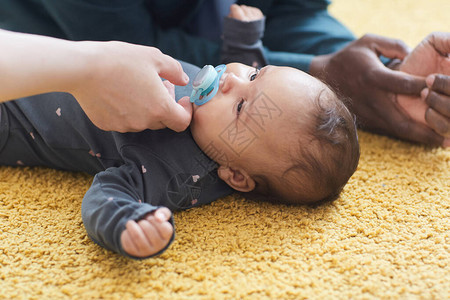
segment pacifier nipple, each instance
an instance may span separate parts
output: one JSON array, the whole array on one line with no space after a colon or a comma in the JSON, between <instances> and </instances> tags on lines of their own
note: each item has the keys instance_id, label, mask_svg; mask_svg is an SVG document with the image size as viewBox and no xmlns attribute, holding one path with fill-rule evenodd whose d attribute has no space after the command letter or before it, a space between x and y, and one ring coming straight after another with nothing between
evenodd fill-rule
<instances>
[{"instance_id":1,"label":"pacifier nipple","mask_svg":"<svg viewBox=\"0 0 450 300\"><path fill-rule=\"evenodd\" d=\"M219 81L226 69L226 66L222 64L214 68L213 66L209 65L204 66L198 73L194 79L192 84L193 90L190 98L190 102L197 105L201 105L207 102L213 98L216 94L219 88Z\"/></svg>"}]
</instances>

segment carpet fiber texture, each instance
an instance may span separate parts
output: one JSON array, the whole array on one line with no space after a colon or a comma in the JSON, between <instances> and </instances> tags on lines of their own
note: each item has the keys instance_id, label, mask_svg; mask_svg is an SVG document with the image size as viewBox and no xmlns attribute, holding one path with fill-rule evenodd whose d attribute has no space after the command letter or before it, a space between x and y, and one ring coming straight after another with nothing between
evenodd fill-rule
<instances>
[{"instance_id":1,"label":"carpet fiber texture","mask_svg":"<svg viewBox=\"0 0 450 300\"><path fill-rule=\"evenodd\" d=\"M337 202L314 209L258 203L231 196L204 207L175 214L177 236L172 246L161 256L143 261L132 261L98 247L86 236L80 216L81 200L92 179L88 175L38 168L34 169L0 167L0 298L54 299L65 298L85 299L90 298L119 299L135 298L158 299L327 299L332 298L381 299L450 299L450 149L432 149L360 131L362 153L359 167ZM403 38L412 47L433 30L450 30L448 0L415 1L337 0L330 10L359 35L368 32Z\"/></svg>"}]
</instances>

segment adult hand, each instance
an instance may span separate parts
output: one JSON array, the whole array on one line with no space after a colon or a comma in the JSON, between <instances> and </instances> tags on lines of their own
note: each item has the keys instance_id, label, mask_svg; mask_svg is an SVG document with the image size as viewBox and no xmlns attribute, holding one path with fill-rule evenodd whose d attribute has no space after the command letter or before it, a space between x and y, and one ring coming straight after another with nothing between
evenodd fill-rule
<instances>
[{"instance_id":1,"label":"adult hand","mask_svg":"<svg viewBox=\"0 0 450 300\"><path fill-rule=\"evenodd\" d=\"M190 123L192 115L192 105L187 101L176 102L163 84L160 76L177 85L186 85L190 79L183 71L180 63L174 59L162 53L157 48L134 45L121 42L82 42L92 53L88 75L69 91L73 94L90 119L95 125L104 130L113 130L121 132L132 131L140 131L146 129L159 129L168 127L176 131L184 131Z\"/></svg>"},{"instance_id":2,"label":"adult hand","mask_svg":"<svg viewBox=\"0 0 450 300\"><path fill-rule=\"evenodd\" d=\"M156 254L168 244L173 234L173 227L168 221L171 215L170 209L164 207L158 209L153 213L149 214L144 218L136 222L130 219L126 224L126 228L121 235L121 244L124 251L130 255L137 257L147 257Z\"/></svg>"},{"instance_id":3,"label":"adult hand","mask_svg":"<svg viewBox=\"0 0 450 300\"><path fill-rule=\"evenodd\" d=\"M443 143L443 147L450 147L450 76L439 74L431 75L426 78L427 88L422 91L421 96L422 100L426 102L429 106L425 114L425 119L430 126L437 132L446 137Z\"/></svg>"},{"instance_id":4,"label":"adult hand","mask_svg":"<svg viewBox=\"0 0 450 300\"><path fill-rule=\"evenodd\" d=\"M428 125L441 135L448 138L450 137L450 75L450 60L449 56L450 50L450 33L432 33L425 38L404 60L399 66L399 70L412 74L426 77L427 87L422 92L420 97L416 96L398 95L398 101L404 110L408 112L412 119ZM450 138L443 142L450 145Z\"/></svg>"},{"instance_id":5,"label":"adult hand","mask_svg":"<svg viewBox=\"0 0 450 300\"><path fill-rule=\"evenodd\" d=\"M310 68L310 73L326 82L342 94L353 99L350 107L357 116L357 121L361 127L375 132L392 136L399 138L431 145L441 145L444 138L427 126L412 119L397 102L396 94L402 94L419 95L421 91L426 85L423 77L411 75L385 67L378 57L382 55L389 58L404 59L409 52L408 47L401 41L374 35L366 35L353 42L340 51L329 55L317 56L313 61Z\"/></svg>"},{"instance_id":6,"label":"adult hand","mask_svg":"<svg viewBox=\"0 0 450 300\"><path fill-rule=\"evenodd\" d=\"M0 69L4 76L0 76L0 102L38 94L58 91L72 93L93 123L103 130L128 131L140 131L146 129L159 129L168 127L176 131L182 131L190 124L192 113L192 106L187 100L176 103L163 84L160 76L178 85L186 85L190 79L183 71L180 63L155 48L129 44L121 42L76 42L36 35L13 32L0 29Z\"/></svg>"}]
</instances>

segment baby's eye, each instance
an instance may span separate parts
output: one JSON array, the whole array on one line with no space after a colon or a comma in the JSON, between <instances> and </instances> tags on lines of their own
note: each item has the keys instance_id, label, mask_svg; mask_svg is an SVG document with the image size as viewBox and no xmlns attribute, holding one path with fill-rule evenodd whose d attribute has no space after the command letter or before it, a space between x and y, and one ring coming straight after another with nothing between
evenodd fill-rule
<instances>
[{"instance_id":1,"label":"baby's eye","mask_svg":"<svg viewBox=\"0 0 450 300\"><path fill-rule=\"evenodd\" d=\"M241 99L237 106L237 115L239 115L241 111L244 104L244 99Z\"/></svg>"},{"instance_id":2,"label":"baby's eye","mask_svg":"<svg viewBox=\"0 0 450 300\"><path fill-rule=\"evenodd\" d=\"M255 80L259 73L259 69L255 68L255 70L250 77L250 81L251 81Z\"/></svg>"}]
</instances>

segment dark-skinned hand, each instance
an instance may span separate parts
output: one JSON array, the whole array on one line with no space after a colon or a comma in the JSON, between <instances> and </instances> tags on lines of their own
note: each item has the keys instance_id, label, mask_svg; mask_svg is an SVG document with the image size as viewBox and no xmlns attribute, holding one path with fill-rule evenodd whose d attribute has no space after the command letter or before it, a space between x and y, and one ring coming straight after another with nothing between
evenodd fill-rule
<instances>
[{"instance_id":1,"label":"dark-skinned hand","mask_svg":"<svg viewBox=\"0 0 450 300\"><path fill-rule=\"evenodd\" d=\"M428 126L411 118L399 104L397 100L397 94L418 95L426 87L425 78L390 69L379 60L380 55L390 58L403 60L409 53L408 47L401 41L375 35L367 34L336 53L314 57L310 67L310 73L324 81L344 96L351 98L350 109L356 114L358 124L361 128L402 139L437 146L442 145L444 138Z\"/></svg>"},{"instance_id":2,"label":"dark-skinned hand","mask_svg":"<svg viewBox=\"0 0 450 300\"><path fill-rule=\"evenodd\" d=\"M429 126L439 134L446 138L443 143L443 146L450 146L450 59L449 55L450 51L450 33L440 33L436 32L429 35L409 54L399 66L399 70L412 74L426 77L427 88L423 90L420 96L416 96L398 95L398 101L401 106L413 119Z\"/></svg>"}]
</instances>

